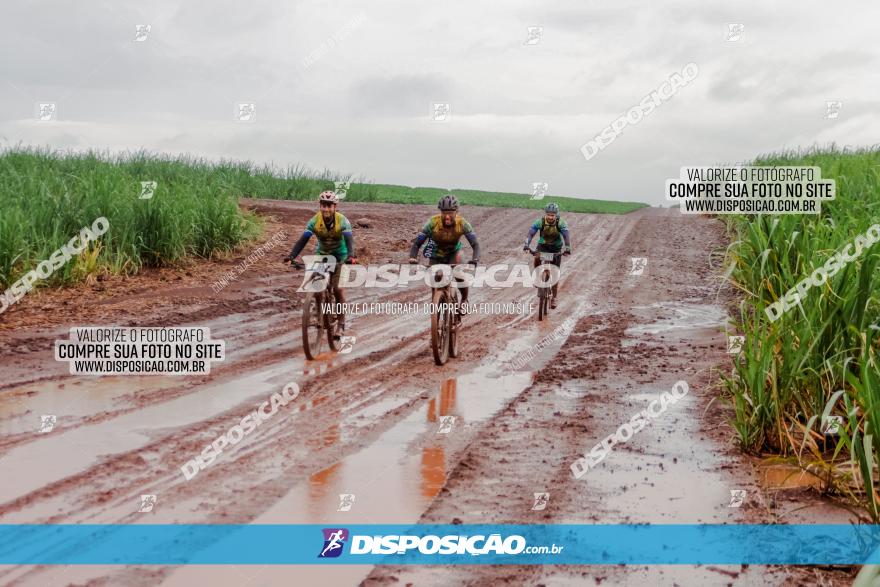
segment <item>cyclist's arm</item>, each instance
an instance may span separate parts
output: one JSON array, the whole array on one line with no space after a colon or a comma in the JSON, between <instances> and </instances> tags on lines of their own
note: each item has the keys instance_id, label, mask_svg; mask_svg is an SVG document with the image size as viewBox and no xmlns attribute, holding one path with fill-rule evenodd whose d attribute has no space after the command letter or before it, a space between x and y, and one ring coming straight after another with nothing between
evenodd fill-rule
<instances>
[{"instance_id":1,"label":"cyclist's arm","mask_svg":"<svg viewBox=\"0 0 880 587\"><path fill-rule=\"evenodd\" d=\"M417 257L419 250L428 238L428 235L424 232L419 232L413 240L411 245L409 257L413 258Z\"/></svg>"},{"instance_id":2,"label":"cyclist's arm","mask_svg":"<svg viewBox=\"0 0 880 587\"><path fill-rule=\"evenodd\" d=\"M347 218L343 217L342 234L348 253L348 257L354 259L356 258L353 233L351 225Z\"/></svg>"},{"instance_id":3,"label":"cyclist's arm","mask_svg":"<svg viewBox=\"0 0 880 587\"><path fill-rule=\"evenodd\" d=\"M356 258L354 246L354 240L352 231L343 231L343 237L345 241L346 247L348 251L348 256L351 258Z\"/></svg>"},{"instance_id":4,"label":"cyclist's arm","mask_svg":"<svg viewBox=\"0 0 880 587\"><path fill-rule=\"evenodd\" d=\"M305 247L309 240L313 234L312 230L306 229L302 235L299 239L294 245L290 254L289 258L294 259L298 256Z\"/></svg>"},{"instance_id":5,"label":"cyclist's arm","mask_svg":"<svg viewBox=\"0 0 880 587\"><path fill-rule=\"evenodd\" d=\"M564 250L571 252L571 244L570 235L566 222L562 221L559 228L564 241Z\"/></svg>"},{"instance_id":6,"label":"cyclist's arm","mask_svg":"<svg viewBox=\"0 0 880 587\"><path fill-rule=\"evenodd\" d=\"M475 261L479 261L480 255L480 247L478 242L477 237L475 232L471 231L464 235L468 241L473 251L472 260Z\"/></svg>"},{"instance_id":7,"label":"cyclist's arm","mask_svg":"<svg viewBox=\"0 0 880 587\"><path fill-rule=\"evenodd\" d=\"M524 248L529 248L533 237L537 234L538 230L533 224L529 231L526 239L524 243Z\"/></svg>"}]
</instances>

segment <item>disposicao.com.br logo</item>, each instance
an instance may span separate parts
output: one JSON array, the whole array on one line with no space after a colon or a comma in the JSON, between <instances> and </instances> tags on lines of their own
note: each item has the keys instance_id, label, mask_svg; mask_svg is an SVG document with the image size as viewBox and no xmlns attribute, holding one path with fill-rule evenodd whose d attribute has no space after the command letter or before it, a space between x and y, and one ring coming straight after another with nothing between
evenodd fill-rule
<instances>
[{"instance_id":1,"label":"disposicao.com.br logo","mask_svg":"<svg viewBox=\"0 0 880 587\"><path fill-rule=\"evenodd\" d=\"M545 264L534 267L526 263L506 263L476 266L469 264L439 264L429 267L418 264L405 264L388 263L379 265L345 265L341 267L338 282L339 288L383 288L406 287L411 283L423 282L431 288L443 288L449 285L459 288L489 288L534 287L549 288L556 284L561 276L560 269L552 264ZM317 292L326 289L329 282L328 276L336 270L336 260L330 256L303 256L307 273L298 291L305 292Z\"/></svg>"},{"instance_id":2,"label":"disposicao.com.br logo","mask_svg":"<svg viewBox=\"0 0 880 587\"><path fill-rule=\"evenodd\" d=\"M476 555L560 554L564 547L553 544L549 546L527 546L524 536L514 534L503 538L501 534L493 533L488 536L480 534L471 536L465 535L435 535L431 534L423 536L413 535L350 535L346 528L324 528L323 533L323 546L318 558L337 558L343 553L345 543L351 538L350 555L405 555L411 552L423 555Z\"/></svg>"},{"instance_id":3,"label":"disposicao.com.br logo","mask_svg":"<svg viewBox=\"0 0 880 587\"><path fill-rule=\"evenodd\" d=\"M343 550L343 547L349 536L349 530L342 528L326 528L322 530L324 538L323 547L317 558L334 558L339 557Z\"/></svg>"}]
</instances>

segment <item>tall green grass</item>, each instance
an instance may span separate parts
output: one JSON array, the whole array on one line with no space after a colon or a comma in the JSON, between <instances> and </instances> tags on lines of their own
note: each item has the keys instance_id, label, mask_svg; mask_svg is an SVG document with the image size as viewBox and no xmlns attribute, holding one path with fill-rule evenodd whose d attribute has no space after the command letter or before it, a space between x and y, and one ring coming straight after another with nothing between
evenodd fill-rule
<instances>
[{"instance_id":1,"label":"tall green grass","mask_svg":"<svg viewBox=\"0 0 880 587\"><path fill-rule=\"evenodd\" d=\"M736 327L746 336L742 353L736 360L732 376L724 379L735 408L734 424L744 449L786 455L798 460L802 466L823 472L830 486L864 502L874 520L879 520L880 497L875 490L880 443L880 376L878 372L879 331L870 327L880 320L880 243L868 248L820 287L811 288L801 303L771 323L764 310L873 224L880 223L880 149L842 150L833 148L762 156L750 164L767 166L784 165L820 166L823 178L837 179L837 200L823 203L822 215L735 216L727 219L734 241L727 250L732 281L744 294ZM844 424L838 437L826 437L821 430L828 416L842 416Z\"/></svg>"},{"instance_id":2,"label":"tall green grass","mask_svg":"<svg viewBox=\"0 0 880 587\"><path fill-rule=\"evenodd\" d=\"M162 157L140 152L113 156L95 153L73 154L26 148L0 152L0 284L5 288L102 215L109 220L110 228L80 259L67 264L52 275L50 283L70 282L82 276L82 260L93 257L92 268L118 272L134 272L143 266L161 266L175 263L187 255L209 257L216 252L225 251L258 233L259 225L255 217L243 215L237 204L243 170L235 165L215 166L201 160L183 157ZM158 185L152 199L139 199L142 181L156 181Z\"/></svg>"},{"instance_id":3,"label":"tall green grass","mask_svg":"<svg viewBox=\"0 0 880 587\"><path fill-rule=\"evenodd\" d=\"M239 197L314 200L321 191L335 188L335 181L351 181L345 201L433 204L448 190L372 184L326 170L318 173L297 165L283 168L244 161L223 160L216 162L194 157L158 155L143 151L114 154L103 152L73 153L34 148L10 148L0 154L0 292L101 216L108 218L111 228L91 249L53 274L48 284L72 282L93 271L106 270L116 273L134 273L144 266L166 266L189 256L207 257L230 249L260 232L257 217L242 213L238 205ZM456 189L464 205L541 208L547 200L531 200L528 195ZM566 212L624 213L646 206L642 204L554 197ZM158 182L152 199L139 199L142 180Z\"/></svg>"}]
</instances>

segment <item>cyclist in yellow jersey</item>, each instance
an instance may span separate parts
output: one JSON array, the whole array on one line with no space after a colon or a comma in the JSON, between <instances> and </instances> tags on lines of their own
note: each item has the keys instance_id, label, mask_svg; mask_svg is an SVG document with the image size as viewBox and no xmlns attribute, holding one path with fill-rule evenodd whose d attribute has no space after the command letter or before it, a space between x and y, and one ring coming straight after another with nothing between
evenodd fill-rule
<instances>
[{"instance_id":1,"label":"cyclist in yellow jersey","mask_svg":"<svg viewBox=\"0 0 880 587\"><path fill-rule=\"evenodd\" d=\"M417 257L419 250L424 243L429 240L434 244L429 261L429 265L444 264L452 265L462 263L462 246L460 240L462 236L466 238L473 250L472 259L468 262L473 265L477 265L479 261L480 247L474 230L471 224L458 214L459 203L455 195L450 194L442 197L438 204L440 213L433 216L426 222L412 243L409 256L411 263L417 263ZM466 303L468 298L468 288L461 288L462 304Z\"/></svg>"},{"instance_id":2,"label":"cyclist in yellow jersey","mask_svg":"<svg viewBox=\"0 0 880 587\"><path fill-rule=\"evenodd\" d=\"M571 255L571 241L567 223L561 218L559 206L555 203L549 203L544 207L545 214L531 225L526 239L523 246L523 251L529 252L532 239L537 233L538 239L534 261L535 268L540 264L539 254L543 252L560 253L564 255ZM553 285L553 295L551 299L551 308L557 308L558 292L558 283ZM557 257L553 262L557 267L561 267L561 257Z\"/></svg>"},{"instance_id":3,"label":"cyclist in yellow jersey","mask_svg":"<svg viewBox=\"0 0 880 587\"><path fill-rule=\"evenodd\" d=\"M336 258L337 264L331 279L331 284L338 302L344 304L345 300L343 289L339 287L339 274L340 265L346 262L357 264L354 248L354 239L351 224L347 218L336 210L339 199L334 191L324 191L319 196L320 211L310 219L304 232L295 244L289 256L282 259L288 263L299 264L297 258L313 234L317 239L317 246L316 255L328 255ZM344 313L340 318L339 327L340 332L344 330Z\"/></svg>"}]
</instances>

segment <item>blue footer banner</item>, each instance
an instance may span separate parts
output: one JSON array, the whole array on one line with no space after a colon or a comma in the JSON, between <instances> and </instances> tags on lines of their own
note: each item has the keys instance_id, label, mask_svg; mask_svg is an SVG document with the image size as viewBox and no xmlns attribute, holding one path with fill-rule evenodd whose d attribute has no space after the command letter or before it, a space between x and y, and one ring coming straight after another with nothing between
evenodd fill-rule
<instances>
[{"instance_id":1,"label":"blue footer banner","mask_svg":"<svg viewBox=\"0 0 880 587\"><path fill-rule=\"evenodd\" d=\"M137 565L232 564L603 564L880 564L880 526L874 525L380 525L179 525L171 524L95 525L0 525L0 564L88 564Z\"/></svg>"}]
</instances>

